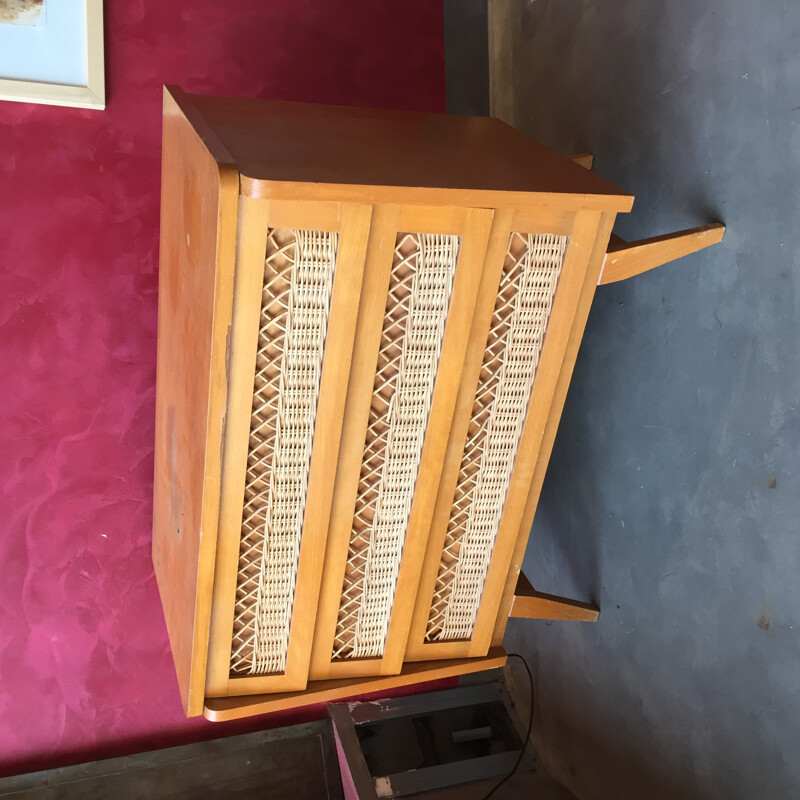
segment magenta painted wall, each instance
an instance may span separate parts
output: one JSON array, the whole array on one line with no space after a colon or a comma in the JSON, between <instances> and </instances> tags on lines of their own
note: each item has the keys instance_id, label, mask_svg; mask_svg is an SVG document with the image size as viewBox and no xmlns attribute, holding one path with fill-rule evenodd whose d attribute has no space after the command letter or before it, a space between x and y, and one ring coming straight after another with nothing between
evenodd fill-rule
<instances>
[{"instance_id":1,"label":"magenta painted wall","mask_svg":"<svg viewBox=\"0 0 800 800\"><path fill-rule=\"evenodd\" d=\"M442 3L435 0L190 0L106 0L107 111L100 112L0 102L0 775L220 735L232 728L183 718L150 556L156 347L161 84L174 82L191 91L439 111L445 109ZM248 727L267 725L263 718Z\"/></svg>"}]
</instances>

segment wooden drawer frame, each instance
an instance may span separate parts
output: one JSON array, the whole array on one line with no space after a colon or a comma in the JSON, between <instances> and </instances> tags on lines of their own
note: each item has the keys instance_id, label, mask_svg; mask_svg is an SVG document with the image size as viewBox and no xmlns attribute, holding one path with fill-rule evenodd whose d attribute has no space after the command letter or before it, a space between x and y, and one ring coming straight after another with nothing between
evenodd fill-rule
<instances>
[{"instance_id":1,"label":"wooden drawer frame","mask_svg":"<svg viewBox=\"0 0 800 800\"><path fill-rule=\"evenodd\" d=\"M340 454L324 575L317 618L310 677L314 680L394 674L401 672L407 635L422 560L426 547L428 522L431 513L455 401L492 220L491 210L410 206L377 206L375 211L376 247L369 252L349 388L342 450ZM333 644L341 596L372 394L396 235L400 232L451 234L462 237L430 412L398 575L391 617L382 657L332 660Z\"/></svg>"},{"instance_id":2,"label":"wooden drawer frame","mask_svg":"<svg viewBox=\"0 0 800 800\"><path fill-rule=\"evenodd\" d=\"M519 569L513 570L511 564L513 551L521 530L522 520L542 447L544 431L551 419L560 417L561 407L553 402L556 384L562 369L572 370L566 363L565 352L574 327L579 326L582 332L585 321L576 314L578 299L587 281L596 285L595 273L599 266L593 252L595 242L601 235L601 213L592 211L580 211L554 220L552 213L537 213L536 209L508 212L511 232L525 234L549 233L568 236L569 240L514 466L472 636L468 639L436 642L426 641L426 633L437 575L467 435L467 429L481 370L487 335L497 293L502 262L488 263L480 295L483 301L477 308L467 360L464 365L456 412L451 430L439 492L429 534L427 551L405 657L409 661L483 656L489 651L506 584L515 585ZM508 240L507 234L499 244L504 255Z\"/></svg>"},{"instance_id":3,"label":"wooden drawer frame","mask_svg":"<svg viewBox=\"0 0 800 800\"><path fill-rule=\"evenodd\" d=\"M326 535L356 320L347 310L360 295L372 210L368 205L265 200L244 197L240 199L239 236L230 345L228 404L225 426L220 512L206 691L208 697L305 689L320 579L326 543ZM267 233L270 228L295 228L339 233L339 240L321 378L318 405L294 595L285 672L281 674L244 676L230 675L230 659L237 580L242 513L258 331L260 318Z\"/></svg>"}]
</instances>

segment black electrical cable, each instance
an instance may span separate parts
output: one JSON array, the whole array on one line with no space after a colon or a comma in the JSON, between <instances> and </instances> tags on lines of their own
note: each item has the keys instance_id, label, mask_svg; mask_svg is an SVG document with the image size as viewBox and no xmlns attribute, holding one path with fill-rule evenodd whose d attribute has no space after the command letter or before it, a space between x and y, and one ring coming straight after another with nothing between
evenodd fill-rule
<instances>
[{"instance_id":1,"label":"black electrical cable","mask_svg":"<svg viewBox=\"0 0 800 800\"><path fill-rule=\"evenodd\" d=\"M526 660L522 655L515 653L507 653L508 658L519 658L522 662L529 677L530 689L530 707L528 727L523 745L516 762L508 774L504 777L484 796L483 800L489 800L501 786L509 780L516 772L522 760L531 737L534 717L534 686L532 674Z\"/></svg>"}]
</instances>

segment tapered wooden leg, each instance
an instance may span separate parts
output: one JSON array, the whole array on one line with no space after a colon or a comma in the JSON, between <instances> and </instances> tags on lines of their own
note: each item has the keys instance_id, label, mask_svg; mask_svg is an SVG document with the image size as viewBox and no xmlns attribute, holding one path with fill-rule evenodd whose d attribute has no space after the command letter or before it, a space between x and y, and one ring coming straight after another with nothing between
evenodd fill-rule
<instances>
[{"instance_id":1,"label":"tapered wooden leg","mask_svg":"<svg viewBox=\"0 0 800 800\"><path fill-rule=\"evenodd\" d=\"M579 153L581 154L576 154L570 157L570 160L579 165L587 169L592 169L593 163L593 154L589 153Z\"/></svg>"},{"instance_id":2,"label":"tapered wooden leg","mask_svg":"<svg viewBox=\"0 0 800 800\"><path fill-rule=\"evenodd\" d=\"M524 574L520 572L509 617L515 618L563 620L583 621L594 622L599 618L599 610L595 605L538 592L532 586Z\"/></svg>"},{"instance_id":3,"label":"tapered wooden leg","mask_svg":"<svg viewBox=\"0 0 800 800\"><path fill-rule=\"evenodd\" d=\"M612 236L603 270L599 281L600 285L620 281L652 269L717 243L722 240L726 227L719 223L709 225L653 238L628 243L616 236Z\"/></svg>"}]
</instances>

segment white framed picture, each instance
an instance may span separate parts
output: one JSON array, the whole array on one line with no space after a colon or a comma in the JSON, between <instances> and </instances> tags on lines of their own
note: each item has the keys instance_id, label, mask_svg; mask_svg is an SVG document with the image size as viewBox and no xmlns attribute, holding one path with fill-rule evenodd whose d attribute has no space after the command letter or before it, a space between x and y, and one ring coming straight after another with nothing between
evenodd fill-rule
<instances>
[{"instance_id":1,"label":"white framed picture","mask_svg":"<svg viewBox=\"0 0 800 800\"><path fill-rule=\"evenodd\" d=\"M0 0L0 100L6 100L97 109L105 108L104 48L103 43L103 0Z\"/></svg>"}]
</instances>

